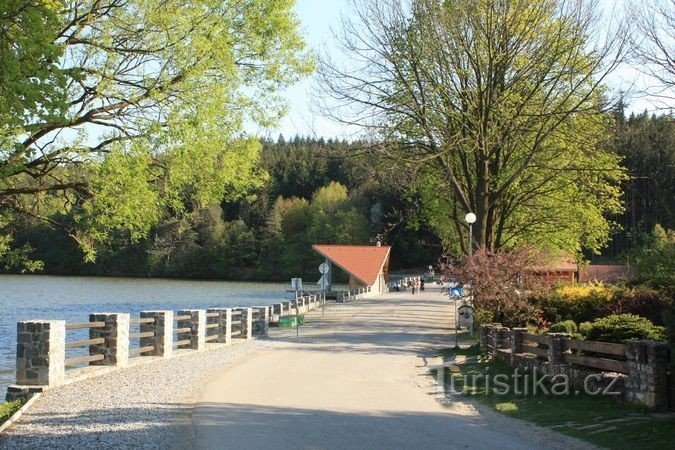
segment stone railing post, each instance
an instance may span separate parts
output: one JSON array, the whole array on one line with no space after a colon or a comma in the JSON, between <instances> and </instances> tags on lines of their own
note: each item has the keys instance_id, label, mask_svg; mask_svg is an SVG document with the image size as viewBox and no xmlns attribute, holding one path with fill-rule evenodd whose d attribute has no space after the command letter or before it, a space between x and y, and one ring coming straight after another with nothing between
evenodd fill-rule
<instances>
[{"instance_id":1,"label":"stone railing post","mask_svg":"<svg viewBox=\"0 0 675 450\"><path fill-rule=\"evenodd\" d=\"M241 334L239 338L248 340L252 339L253 325L252 319L253 313L252 308L248 307L249 308L243 307L245 308L235 308L235 310L240 312L240 318Z\"/></svg>"},{"instance_id":2,"label":"stone railing post","mask_svg":"<svg viewBox=\"0 0 675 450\"><path fill-rule=\"evenodd\" d=\"M110 365L122 367L128 365L129 353L129 338L130 314L126 313L94 313L89 316L89 322L104 322L106 326L99 328L89 328L89 339L103 338L104 342L100 344L89 345L89 351L90 355L103 355L105 359L90 362L89 365Z\"/></svg>"},{"instance_id":3,"label":"stone railing post","mask_svg":"<svg viewBox=\"0 0 675 450\"><path fill-rule=\"evenodd\" d=\"M47 386L51 387L60 385L64 382L65 374L65 320L53 320L45 321L34 320L17 322L17 341L16 380L18 385Z\"/></svg>"},{"instance_id":4,"label":"stone railing post","mask_svg":"<svg viewBox=\"0 0 675 450\"><path fill-rule=\"evenodd\" d=\"M480 343L480 348L481 352L486 353L487 353L488 349L488 337L489 331L492 326L489 324L482 324L480 327L479 339Z\"/></svg>"},{"instance_id":5,"label":"stone railing post","mask_svg":"<svg viewBox=\"0 0 675 450\"><path fill-rule=\"evenodd\" d=\"M628 340L626 344L625 354L628 365L628 378L625 383L626 389L625 395L627 401L634 403L640 403L652 409L659 410L667 409L668 403L668 382L667 377L669 349L667 343L642 340Z\"/></svg>"},{"instance_id":6,"label":"stone railing post","mask_svg":"<svg viewBox=\"0 0 675 450\"><path fill-rule=\"evenodd\" d=\"M193 350L201 351L205 349L206 325L206 310L194 309L192 310L182 310L177 312L177 315L181 316L186 315L190 315L189 319L177 321L177 328L190 328L189 337L190 342L188 347Z\"/></svg>"},{"instance_id":7,"label":"stone railing post","mask_svg":"<svg viewBox=\"0 0 675 450\"><path fill-rule=\"evenodd\" d=\"M226 344L230 344L232 337L232 312L231 308L212 308L205 311L208 313L218 313L218 315L215 319L214 323L218 323L218 327L216 327L218 338L216 341L217 343Z\"/></svg>"},{"instance_id":8,"label":"stone railing post","mask_svg":"<svg viewBox=\"0 0 675 450\"><path fill-rule=\"evenodd\" d=\"M487 325L487 352L490 357L494 357L496 353L496 329L494 325L490 324L491 325Z\"/></svg>"},{"instance_id":9,"label":"stone railing post","mask_svg":"<svg viewBox=\"0 0 675 450\"><path fill-rule=\"evenodd\" d=\"M567 333L550 333L547 335L549 339L548 344L548 362L552 365L557 365L564 364L563 358L564 348L564 344L563 340L571 338L571 335Z\"/></svg>"},{"instance_id":10,"label":"stone railing post","mask_svg":"<svg viewBox=\"0 0 675 450\"><path fill-rule=\"evenodd\" d=\"M140 338L140 347L154 346L154 351L143 353L142 356L158 356L168 358L172 357L173 345L173 319L174 315L173 311L167 310L162 311L146 311L140 312L140 318L153 318L155 322L149 323L140 323L140 332L154 332L154 336L150 337Z\"/></svg>"},{"instance_id":11,"label":"stone railing post","mask_svg":"<svg viewBox=\"0 0 675 450\"><path fill-rule=\"evenodd\" d=\"M270 321L270 308L267 306L261 306L253 308L257 311L257 320L253 326L254 330L254 335L267 335L268 326Z\"/></svg>"},{"instance_id":12,"label":"stone railing post","mask_svg":"<svg viewBox=\"0 0 675 450\"><path fill-rule=\"evenodd\" d=\"M522 353L523 335L527 333L527 328L515 327L511 329L511 364L514 365L516 359L516 355Z\"/></svg>"},{"instance_id":13,"label":"stone railing post","mask_svg":"<svg viewBox=\"0 0 675 450\"><path fill-rule=\"evenodd\" d=\"M503 349L510 334L510 330L508 327L498 326L495 331L495 350Z\"/></svg>"}]
</instances>

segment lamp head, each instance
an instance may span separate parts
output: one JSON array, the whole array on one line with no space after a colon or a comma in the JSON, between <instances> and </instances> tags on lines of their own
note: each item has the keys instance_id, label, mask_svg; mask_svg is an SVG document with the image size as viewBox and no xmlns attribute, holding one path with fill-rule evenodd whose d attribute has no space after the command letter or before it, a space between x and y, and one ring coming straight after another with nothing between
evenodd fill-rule
<instances>
[{"instance_id":1,"label":"lamp head","mask_svg":"<svg viewBox=\"0 0 675 450\"><path fill-rule=\"evenodd\" d=\"M476 216L474 213L470 212L465 216L465 221L470 224L472 224L476 222Z\"/></svg>"}]
</instances>

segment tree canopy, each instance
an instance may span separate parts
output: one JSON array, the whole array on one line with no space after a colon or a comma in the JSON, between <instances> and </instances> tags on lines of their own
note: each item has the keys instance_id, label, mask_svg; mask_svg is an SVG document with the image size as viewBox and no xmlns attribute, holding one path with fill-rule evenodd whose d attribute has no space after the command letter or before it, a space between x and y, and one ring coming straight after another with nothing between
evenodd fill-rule
<instances>
[{"instance_id":1,"label":"tree canopy","mask_svg":"<svg viewBox=\"0 0 675 450\"><path fill-rule=\"evenodd\" d=\"M0 206L5 213L30 215L66 229L93 258L96 242L104 241L111 232L124 229L131 241L145 235L162 216L188 214L214 201L239 198L264 183L264 174L256 169L261 147L259 141L245 138L242 132L244 121L265 125L274 123L286 109L279 92L311 69L312 63L297 32L297 21L291 10L293 0L204 0L188 3L175 0L56 0L45 2L4 2L0 10L2 30L2 78L3 104L0 114L12 116L0 133Z\"/></svg>"},{"instance_id":2,"label":"tree canopy","mask_svg":"<svg viewBox=\"0 0 675 450\"><path fill-rule=\"evenodd\" d=\"M610 122L604 111L603 79L624 56L626 39L616 34L600 40L593 2L468 0L462 1L413 0L380 2L368 1L356 6L356 20L346 24L341 38L349 63L343 66L325 59L319 69L327 89L329 113L343 121L363 126L382 142L378 153L410 168L416 175L411 186L418 191L426 217L453 251L467 250L465 214L472 211L478 216L474 227L475 245L489 250L531 242L577 253L583 247L598 250L607 240L610 227L605 214L620 211L620 180L624 177L617 157L602 148Z\"/></svg>"}]
</instances>

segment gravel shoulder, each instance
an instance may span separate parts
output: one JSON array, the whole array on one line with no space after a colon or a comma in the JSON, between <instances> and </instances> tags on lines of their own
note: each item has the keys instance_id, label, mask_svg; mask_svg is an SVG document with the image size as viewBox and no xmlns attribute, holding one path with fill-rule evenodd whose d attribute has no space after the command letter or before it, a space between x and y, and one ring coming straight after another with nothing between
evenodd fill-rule
<instances>
[{"instance_id":1,"label":"gravel shoulder","mask_svg":"<svg viewBox=\"0 0 675 450\"><path fill-rule=\"evenodd\" d=\"M228 347L141 364L86 380L63 386L45 392L23 417L0 437L0 449L28 449L47 448L51 449L94 448L141 448L146 449L189 448L193 439L191 417L194 395L197 389L212 377L237 361L261 349L269 349L276 344L267 340L253 340Z\"/></svg>"}]
</instances>

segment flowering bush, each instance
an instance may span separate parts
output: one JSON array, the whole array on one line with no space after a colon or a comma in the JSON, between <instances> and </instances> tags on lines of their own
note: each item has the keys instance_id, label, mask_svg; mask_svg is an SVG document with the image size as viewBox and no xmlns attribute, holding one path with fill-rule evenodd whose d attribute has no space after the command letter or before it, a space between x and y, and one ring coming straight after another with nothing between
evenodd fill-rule
<instances>
[{"instance_id":1,"label":"flowering bush","mask_svg":"<svg viewBox=\"0 0 675 450\"><path fill-rule=\"evenodd\" d=\"M532 249L524 248L519 250L502 250L492 253L488 253L484 250L477 251L460 266L445 266L441 268L445 276L464 284L470 284L473 297L473 307L478 314L481 322L498 322L510 327L517 326L524 326L530 323L537 323L540 318L539 308L528 301L519 285L520 277L525 268L534 264L539 256Z\"/></svg>"}]
</instances>

